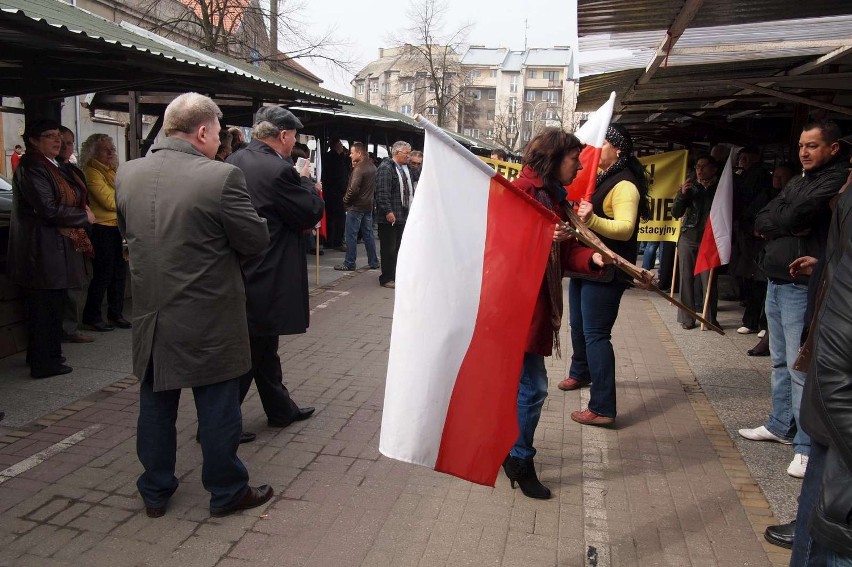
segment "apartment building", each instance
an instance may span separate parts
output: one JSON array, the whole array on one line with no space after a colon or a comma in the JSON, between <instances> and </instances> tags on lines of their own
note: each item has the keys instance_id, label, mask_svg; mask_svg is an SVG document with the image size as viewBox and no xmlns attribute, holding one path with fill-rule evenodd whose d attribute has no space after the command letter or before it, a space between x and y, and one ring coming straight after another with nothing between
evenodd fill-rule
<instances>
[{"instance_id":1,"label":"apartment building","mask_svg":"<svg viewBox=\"0 0 852 567\"><path fill-rule=\"evenodd\" d=\"M473 45L460 60L464 75L464 95L460 113L459 132L497 144L511 151L519 152L543 127L554 126L573 129L575 125L574 113L577 93L576 81L572 74L572 51L569 47L533 48L522 51L513 51L503 48L488 48Z\"/></svg>"}]
</instances>

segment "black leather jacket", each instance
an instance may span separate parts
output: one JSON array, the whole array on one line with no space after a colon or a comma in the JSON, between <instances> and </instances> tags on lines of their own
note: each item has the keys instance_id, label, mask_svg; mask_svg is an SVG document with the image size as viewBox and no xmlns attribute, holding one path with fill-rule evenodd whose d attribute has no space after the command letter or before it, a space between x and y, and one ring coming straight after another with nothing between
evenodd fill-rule
<instances>
[{"instance_id":1,"label":"black leather jacket","mask_svg":"<svg viewBox=\"0 0 852 567\"><path fill-rule=\"evenodd\" d=\"M813 519L811 533L818 541L844 555L852 555L852 455L852 191L848 191L840 198L830 224L825 259L823 281L813 329L813 354L801 406L801 419L804 430L817 442L828 447L820 497Z\"/></svg>"}]
</instances>

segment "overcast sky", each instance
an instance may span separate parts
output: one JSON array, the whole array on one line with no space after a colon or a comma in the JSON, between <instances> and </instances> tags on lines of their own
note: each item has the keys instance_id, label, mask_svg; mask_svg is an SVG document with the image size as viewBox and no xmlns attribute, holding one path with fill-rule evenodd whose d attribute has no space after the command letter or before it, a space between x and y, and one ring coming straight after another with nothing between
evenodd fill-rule
<instances>
[{"instance_id":1,"label":"overcast sky","mask_svg":"<svg viewBox=\"0 0 852 567\"><path fill-rule=\"evenodd\" d=\"M552 47L556 45L576 46L576 1L534 0L513 1L505 0L450 0L447 18L448 27L457 27L464 23L473 23L468 39L469 44L491 47L505 47L515 50L524 50L524 20L527 20L527 47ZM324 0L306 4L318 13L304 17L318 32L335 25L338 38L351 44L349 58L355 61L355 68L360 69L368 62L378 58L378 47L389 47L388 34L406 28L406 12L410 2L382 2L350 0ZM352 94L349 82L352 77L316 62L299 60L324 80L323 87L348 95Z\"/></svg>"}]
</instances>

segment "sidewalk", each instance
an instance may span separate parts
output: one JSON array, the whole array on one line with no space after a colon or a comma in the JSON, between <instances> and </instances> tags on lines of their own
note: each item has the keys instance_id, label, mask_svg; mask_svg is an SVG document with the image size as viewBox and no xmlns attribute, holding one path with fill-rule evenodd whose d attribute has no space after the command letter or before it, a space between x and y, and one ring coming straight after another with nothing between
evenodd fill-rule
<instances>
[{"instance_id":1,"label":"sidewalk","mask_svg":"<svg viewBox=\"0 0 852 567\"><path fill-rule=\"evenodd\" d=\"M540 476L555 493L551 501L533 501L512 490L502 473L494 490L380 456L377 449L394 291L377 286L376 273L365 270L315 290L311 330L305 335L282 338L280 350L287 384L299 404L317 406L316 417L281 430L268 428L255 391L243 405L245 428L258 434L257 441L239 448L255 483L271 483L277 494L269 505L225 518L210 518L200 478L200 447L194 442L195 420L190 391L184 394L178 425L178 475L182 483L163 519L147 519L134 485L140 470L135 454L135 423L138 391L133 378L127 378L0 438L0 479L0 565L151 565L247 567L251 565L518 565L755 566L786 565L788 553L762 542L763 527L777 520L709 399L678 345L684 338L669 330L666 311L642 291L627 292L614 336L618 366L619 419L613 429L582 427L569 420L569 412L584 406L587 390L564 393L555 388L565 369L566 360L549 360L551 388L538 433ZM126 355L101 341L91 347L108 361ZM717 346L731 362L737 345L721 336ZM752 369L755 398L759 395L759 371ZM564 325L563 348L570 348ZM50 388L71 387L57 380Z\"/></svg>"}]
</instances>

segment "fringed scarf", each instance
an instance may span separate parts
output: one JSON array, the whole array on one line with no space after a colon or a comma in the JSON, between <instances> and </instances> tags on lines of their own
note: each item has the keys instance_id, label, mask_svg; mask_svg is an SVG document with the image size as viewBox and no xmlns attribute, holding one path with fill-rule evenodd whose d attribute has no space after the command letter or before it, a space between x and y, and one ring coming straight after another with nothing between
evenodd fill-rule
<instances>
[{"instance_id":1,"label":"fringed scarf","mask_svg":"<svg viewBox=\"0 0 852 567\"><path fill-rule=\"evenodd\" d=\"M545 271L545 279L551 304L551 323L553 338L554 352L555 358L561 358L561 351L559 335L561 324L563 308L562 271L561 267L560 242L553 241L551 247L550 253ZM535 199L548 209L555 212L552 195L546 188L537 188L535 192Z\"/></svg>"},{"instance_id":2,"label":"fringed scarf","mask_svg":"<svg viewBox=\"0 0 852 567\"><path fill-rule=\"evenodd\" d=\"M29 150L26 156L43 164L53 179L58 189L58 200L64 206L85 209L87 191L85 182L74 169L69 168L68 173L77 187L77 192L72 186L56 165L42 154L33 150ZM74 227L56 227L60 234L65 237L70 239L75 251L82 253L90 258L94 258L94 249L85 229Z\"/></svg>"}]
</instances>

